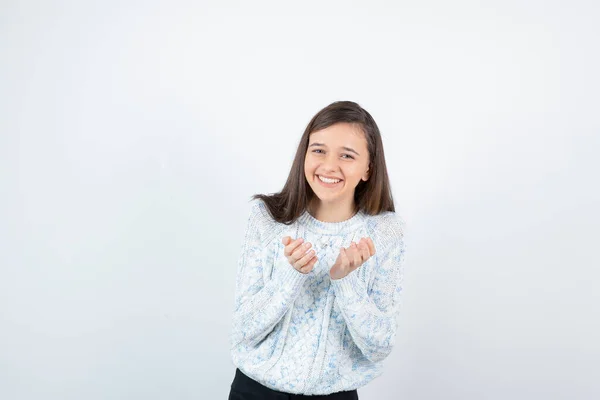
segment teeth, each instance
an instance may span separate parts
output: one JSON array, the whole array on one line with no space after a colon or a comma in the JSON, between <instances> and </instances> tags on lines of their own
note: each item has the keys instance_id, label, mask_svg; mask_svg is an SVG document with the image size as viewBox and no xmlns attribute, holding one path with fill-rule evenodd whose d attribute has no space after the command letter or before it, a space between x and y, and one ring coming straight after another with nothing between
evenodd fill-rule
<instances>
[{"instance_id":1,"label":"teeth","mask_svg":"<svg viewBox=\"0 0 600 400\"><path fill-rule=\"evenodd\" d=\"M334 179L325 178L320 176L317 177L322 181L326 183L336 183L340 182L340 180Z\"/></svg>"}]
</instances>

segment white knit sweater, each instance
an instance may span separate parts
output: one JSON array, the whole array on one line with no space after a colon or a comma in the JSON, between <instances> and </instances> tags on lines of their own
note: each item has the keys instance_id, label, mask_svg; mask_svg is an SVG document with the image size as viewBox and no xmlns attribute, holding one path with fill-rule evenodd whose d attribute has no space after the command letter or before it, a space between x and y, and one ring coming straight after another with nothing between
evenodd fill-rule
<instances>
[{"instance_id":1,"label":"white knit sweater","mask_svg":"<svg viewBox=\"0 0 600 400\"><path fill-rule=\"evenodd\" d=\"M231 356L234 365L251 378L272 389L293 394L319 395L355 389L363 386L382 373L382 362L391 352L395 339L404 252L404 221L394 212L385 212L374 217L360 212L344 222L331 223L319 221L307 212L291 225L274 222L262 200L253 200L238 266L231 338ZM330 280L329 270L334 263L341 247L348 247L352 241L358 242L361 237L371 237L377 252L360 267L342 279ZM284 256L283 236L301 237L315 249L318 260L311 273L304 274L294 269Z\"/></svg>"}]
</instances>

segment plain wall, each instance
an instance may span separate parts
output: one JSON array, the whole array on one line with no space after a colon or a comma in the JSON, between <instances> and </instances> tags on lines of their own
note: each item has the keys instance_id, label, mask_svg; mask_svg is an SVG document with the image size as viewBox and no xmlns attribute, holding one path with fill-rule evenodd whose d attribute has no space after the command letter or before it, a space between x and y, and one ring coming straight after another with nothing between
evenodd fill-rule
<instances>
[{"instance_id":1,"label":"plain wall","mask_svg":"<svg viewBox=\"0 0 600 400\"><path fill-rule=\"evenodd\" d=\"M403 300L397 344L381 376L359 391L361 399L600 399L599 237L600 59L598 48L600 6L594 1L510 1L310 2L136 1L37 1L2 1L0 11L0 399L226 399L234 371L228 348L235 275L252 194L278 192L285 182L298 141L307 123L318 110L335 100L355 100L371 113L381 129L396 207L407 223L407 248Z\"/></svg>"}]
</instances>

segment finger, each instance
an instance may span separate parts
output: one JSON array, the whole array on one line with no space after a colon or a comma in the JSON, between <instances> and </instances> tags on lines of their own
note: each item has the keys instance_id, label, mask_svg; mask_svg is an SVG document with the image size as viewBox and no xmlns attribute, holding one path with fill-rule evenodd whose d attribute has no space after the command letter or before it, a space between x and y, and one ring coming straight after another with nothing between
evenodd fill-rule
<instances>
[{"instance_id":1,"label":"finger","mask_svg":"<svg viewBox=\"0 0 600 400\"><path fill-rule=\"evenodd\" d=\"M287 246L291 241L291 237L290 236L286 236L282 238L282 243Z\"/></svg>"},{"instance_id":2,"label":"finger","mask_svg":"<svg viewBox=\"0 0 600 400\"><path fill-rule=\"evenodd\" d=\"M353 264L352 269L355 269L359 267L362 263L363 262L361 252L359 248L355 245L353 250Z\"/></svg>"},{"instance_id":3,"label":"finger","mask_svg":"<svg viewBox=\"0 0 600 400\"><path fill-rule=\"evenodd\" d=\"M346 267L350 264L350 262L347 251L343 246L340 250L340 255L339 255L341 263L341 266L345 268Z\"/></svg>"},{"instance_id":4,"label":"finger","mask_svg":"<svg viewBox=\"0 0 600 400\"><path fill-rule=\"evenodd\" d=\"M316 263L318 259L318 258L315 254L313 257L307 264L300 268L300 271L304 273L307 273L311 271Z\"/></svg>"},{"instance_id":5,"label":"finger","mask_svg":"<svg viewBox=\"0 0 600 400\"><path fill-rule=\"evenodd\" d=\"M301 245L297 247L295 251L291 254L291 258L295 261L294 262L300 259L305 256L305 255L312 245L310 242L306 242Z\"/></svg>"},{"instance_id":6,"label":"finger","mask_svg":"<svg viewBox=\"0 0 600 400\"><path fill-rule=\"evenodd\" d=\"M367 250L367 255L368 253L368 246L366 246L365 239L363 238L361 238L357 245L359 251L364 261L365 257L365 252L364 254L365 247Z\"/></svg>"},{"instance_id":7,"label":"finger","mask_svg":"<svg viewBox=\"0 0 600 400\"><path fill-rule=\"evenodd\" d=\"M361 258L360 250L357 244L353 241L352 240L351 245L349 251L349 258L351 262L351 269L353 269L358 266L362 263Z\"/></svg>"},{"instance_id":8,"label":"finger","mask_svg":"<svg viewBox=\"0 0 600 400\"><path fill-rule=\"evenodd\" d=\"M371 238L369 236L367 239L367 243L369 247L369 250L371 255L375 255L376 252L374 244Z\"/></svg>"},{"instance_id":9,"label":"finger","mask_svg":"<svg viewBox=\"0 0 600 400\"><path fill-rule=\"evenodd\" d=\"M360 248L363 262L370 258L371 255L370 254L369 248L366 242L366 240L361 240L359 247Z\"/></svg>"},{"instance_id":10,"label":"finger","mask_svg":"<svg viewBox=\"0 0 600 400\"><path fill-rule=\"evenodd\" d=\"M358 264L360 263L358 262L357 261L356 256L358 252L357 246L356 246L355 242L351 242L349 248L345 249L347 257L348 257L348 264L351 272Z\"/></svg>"},{"instance_id":11,"label":"finger","mask_svg":"<svg viewBox=\"0 0 600 400\"><path fill-rule=\"evenodd\" d=\"M302 238L299 238L285 246L284 253L287 257L291 256L291 255L297 248L299 246L302 244L303 240Z\"/></svg>"},{"instance_id":12,"label":"finger","mask_svg":"<svg viewBox=\"0 0 600 400\"><path fill-rule=\"evenodd\" d=\"M314 249L312 249L306 253L307 254L303 256L297 260L294 266L297 268L301 268L307 264L315 255L315 253Z\"/></svg>"},{"instance_id":13,"label":"finger","mask_svg":"<svg viewBox=\"0 0 600 400\"><path fill-rule=\"evenodd\" d=\"M369 257L370 256L370 252L367 239L363 237L360 241L359 244L359 248L362 250L366 250L366 251Z\"/></svg>"}]
</instances>

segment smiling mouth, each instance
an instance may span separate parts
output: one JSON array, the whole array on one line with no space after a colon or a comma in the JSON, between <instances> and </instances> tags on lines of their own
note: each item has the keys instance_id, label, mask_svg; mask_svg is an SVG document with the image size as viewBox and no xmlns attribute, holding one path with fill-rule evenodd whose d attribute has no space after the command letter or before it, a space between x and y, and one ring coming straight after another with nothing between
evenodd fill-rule
<instances>
[{"instance_id":1,"label":"smiling mouth","mask_svg":"<svg viewBox=\"0 0 600 400\"><path fill-rule=\"evenodd\" d=\"M316 175L318 180L323 186L327 187L331 187L335 186L343 181L344 180L338 179L333 179L321 177L320 175Z\"/></svg>"}]
</instances>

